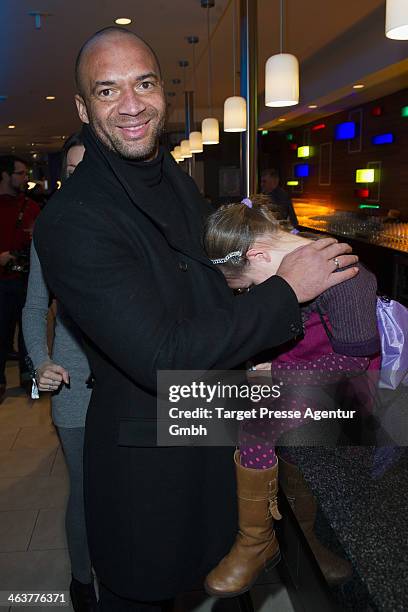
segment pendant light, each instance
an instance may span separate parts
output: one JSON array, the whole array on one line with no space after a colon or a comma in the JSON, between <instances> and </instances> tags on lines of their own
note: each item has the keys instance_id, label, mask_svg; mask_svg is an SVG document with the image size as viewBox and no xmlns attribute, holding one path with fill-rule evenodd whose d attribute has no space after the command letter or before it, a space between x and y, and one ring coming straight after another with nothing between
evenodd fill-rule
<instances>
[{"instance_id":1,"label":"pendant light","mask_svg":"<svg viewBox=\"0 0 408 612\"><path fill-rule=\"evenodd\" d=\"M190 149L192 153L199 153L203 152L202 132L198 131L192 131L189 136ZM193 107L196 94L196 72L195 49L195 45L199 42L199 38L196 36L188 36L188 42L193 46ZM193 108L192 117L194 126L194 108Z\"/></svg>"},{"instance_id":2,"label":"pendant light","mask_svg":"<svg viewBox=\"0 0 408 612\"><path fill-rule=\"evenodd\" d=\"M183 161L184 159L184 158L181 153L181 148L180 146L176 146L174 149L174 154L177 161Z\"/></svg>"},{"instance_id":3,"label":"pendant light","mask_svg":"<svg viewBox=\"0 0 408 612\"><path fill-rule=\"evenodd\" d=\"M183 139L180 144L181 150L181 154L184 159L192 157L192 153L190 148L190 144L188 139Z\"/></svg>"},{"instance_id":4,"label":"pendant light","mask_svg":"<svg viewBox=\"0 0 408 612\"><path fill-rule=\"evenodd\" d=\"M408 4L407 0L386 0L386 22L385 31L386 37L396 40L408 40Z\"/></svg>"},{"instance_id":5,"label":"pendant light","mask_svg":"<svg viewBox=\"0 0 408 612\"><path fill-rule=\"evenodd\" d=\"M280 53L272 56L267 60L265 70L265 105L269 107L285 107L295 105L299 103L299 63L297 59L293 54L283 53L284 23L284 0L280 0Z\"/></svg>"},{"instance_id":6,"label":"pendant light","mask_svg":"<svg viewBox=\"0 0 408 612\"><path fill-rule=\"evenodd\" d=\"M207 9L207 29L208 51L208 96L209 116L202 121L202 143L208 145L219 143L219 124L217 118L211 117L212 113L212 93L211 89L212 81L212 62L211 51L210 28L210 24L209 13L210 9L215 3L211 0L201 0L201 6Z\"/></svg>"},{"instance_id":7,"label":"pendant light","mask_svg":"<svg viewBox=\"0 0 408 612\"><path fill-rule=\"evenodd\" d=\"M233 96L226 99L224 103L224 132L242 132L246 130L247 121L246 106L246 99L240 96L236 96L236 25L236 0L232 0L233 8L233 34L232 38L233 60Z\"/></svg>"}]
</instances>

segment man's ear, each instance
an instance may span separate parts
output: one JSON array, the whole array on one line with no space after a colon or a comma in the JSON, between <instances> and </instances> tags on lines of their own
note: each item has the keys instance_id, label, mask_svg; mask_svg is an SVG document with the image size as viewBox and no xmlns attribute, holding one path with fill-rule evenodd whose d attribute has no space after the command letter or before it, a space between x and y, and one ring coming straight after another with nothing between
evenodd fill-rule
<instances>
[{"instance_id":1,"label":"man's ear","mask_svg":"<svg viewBox=\"0 0 408 612\"><path fill-rule=\"evenodd\" d=\"M75 97L75 101L78 113L80 120L84 123L89 124L89 120L88 113L86 107L86 105L82 97L78 94L76 94Z\"/></svg>"}]
</instances>

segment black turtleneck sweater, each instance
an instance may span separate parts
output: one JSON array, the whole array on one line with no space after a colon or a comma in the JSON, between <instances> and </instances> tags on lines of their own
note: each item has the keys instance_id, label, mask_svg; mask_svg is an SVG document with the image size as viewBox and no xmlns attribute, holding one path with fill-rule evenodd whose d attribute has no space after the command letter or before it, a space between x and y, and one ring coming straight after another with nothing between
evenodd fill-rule
<instances>
[{"instance_id":1,"label":"black turtleneck sweater","mask_svg":"<svg viewBox=\"0 0 408 612\"><path fill-rule=\"evenodd\" d=\"M160 147L157 157L152 160L147 161L129 160L122 160L122 166L125 177L132 189L137 193L138 189L138 185L141 181L149 191L152 198L161 205L164 218L170 222L174 223L175 219L179 218L180 222L185 223L185 215L181 204L171 184L167 179L163 171L163 162L164 152L163 147Z\"/></svg>"}]
</instances>

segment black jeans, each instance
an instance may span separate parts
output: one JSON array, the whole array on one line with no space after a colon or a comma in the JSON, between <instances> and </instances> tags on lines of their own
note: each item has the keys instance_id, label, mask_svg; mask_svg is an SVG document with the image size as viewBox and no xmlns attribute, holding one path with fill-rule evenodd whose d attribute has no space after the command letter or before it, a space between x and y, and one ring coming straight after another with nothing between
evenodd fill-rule
<instances>
[{"instance_id":1,"label":"black jeans","mask_svg":"<svg viewBox=\"0 0 408 612\"><path fill-rule=\"evenodd\" d=\"M99 583L99 603L98 607L100 612L172 612L174 608L174 600L169 600L154 602L140 602L123 598L115 594L103 585L104 584Z\"/></svg>"},{"instance_id":2,"label":"black jeans","mask_svg":"<svg viewBox=\"0 0 408 612\"><path fill-rule=\"evenodd\" d=\"M26 282L24 278L8 279L1 278L0 281L0 384L6 384L5 372L7 355L9 348L10 338L14 332L17 321L20 327L18 340L20 375L27 372L27 367L24 360L26 353L21 326L21 316L26 296Z\"/></svg>"}]
</instances>

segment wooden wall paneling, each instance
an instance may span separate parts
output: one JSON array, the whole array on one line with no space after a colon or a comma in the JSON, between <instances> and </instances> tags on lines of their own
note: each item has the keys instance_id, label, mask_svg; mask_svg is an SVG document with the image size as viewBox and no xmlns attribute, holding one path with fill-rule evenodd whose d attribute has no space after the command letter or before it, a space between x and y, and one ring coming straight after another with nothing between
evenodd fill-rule
<instances>
[{"instance_id":1,"label":"wooden wall paneling","mask_svg":"<svg viewBox=\"0 0 408 612\"><path fill-rule=\"evenodd\" d=\"M361 108L349 112L349 121L355 122L357 134L355 138L348 141L348 153L357 153L361 152L362 148L363 121L363 109Z\"/></svg>"},{"instance_id":2,"label":"wooden wall paneling","mask_svg":"<svg viewBox=\"0 0 408 612\"><path fill-rule=\"evenodd\" d=\"M375 170L375 182L366 185L370 190L370 196L367 200L367 202L374 203L380 203L381 191L382 169L382 161L372 161L367 163L367 168L371 168Z\"/></svg>"},{"instance_id":3,"label":"wooden wall paneling","mask_svg":"<svg viewBox=\"0 0 408 612\"><path fill-rule=\"evenodd\" d=\"M320 144L319 149L319 176L318 180L319 186L331 186L332 164L332 142L328 142Z\"/></svg>"},{"instance_id":4,"label":"wooden wall paneling","mask_svg":"<svg viewBox=\"0 0 408 612\"><path fill-rule=\"evenodd\" d=\"M294 134L294 141L301 146L310 137L309 145L314 148L314 156L310 158L312 174L303 184L303 190L299 198L311 201L327 201L328 205L340 210L357 210L361 201L355 195L355 191L358 186L355 181L355 171L359 168L366 168L371 160L381 161L381 186L378 194L379 212L384 215L390 207L400 209L404 217L408 219L408 118L401 115L401 108L408 105L408 88L349 110L318 119L326 124L326 128L315 131L310 130L316 121L289 130ZM362 111L361 150L349 154L348 141L332 141L331 181L329 185L322 181L321 154L321 147L332 140L336 124L349 120L353 113ZM271 137L276 143L276 150L280 152L280 165L282 172L282 179L292 176L293 164L297 162L297 152L291 150L284 134L272 133ZM393 133L396 139L392 144L382 145L372 145L372 136L389 132ZM383 113L379 116L373 116L371 111L376 106L381 106ZM323 147L323 157L327 154L328 148ZM369 185L369 189L376 189L374 185Z\"/></svg>"}]
</instances>

